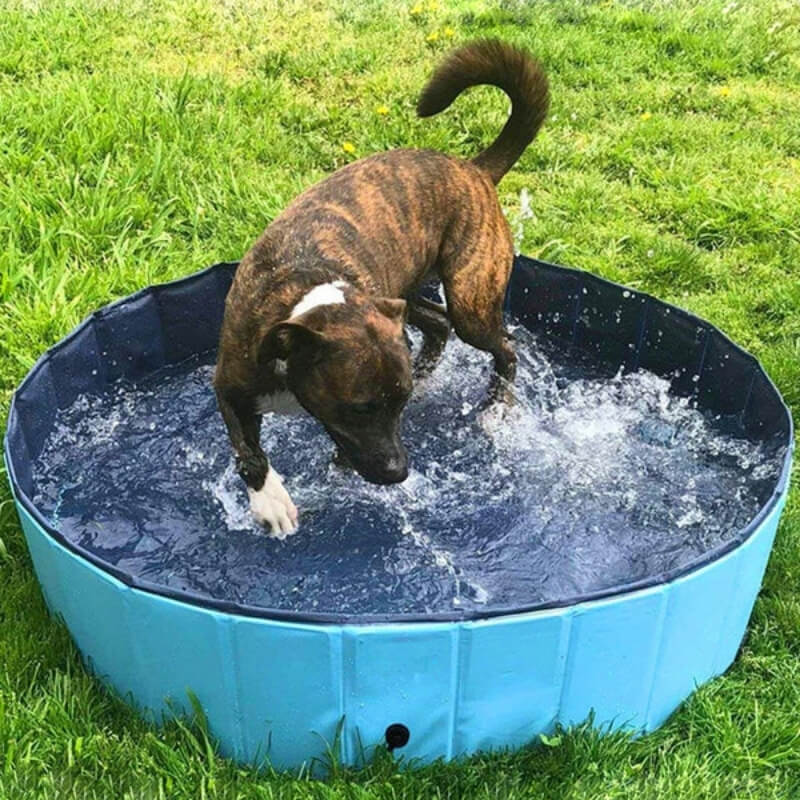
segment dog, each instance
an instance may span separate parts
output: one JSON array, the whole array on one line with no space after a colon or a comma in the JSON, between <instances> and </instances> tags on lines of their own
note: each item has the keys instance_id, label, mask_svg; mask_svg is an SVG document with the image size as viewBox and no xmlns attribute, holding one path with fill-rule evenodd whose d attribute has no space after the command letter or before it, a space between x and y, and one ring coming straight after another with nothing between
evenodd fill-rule
<instances>
[{"instance_id":1,"label":"dog","mask_svg":"<svg viewBox=\"0 0 800 800\"><path fill-rule=\"evenodd\" d=\"M498 383L514 380L516 357L503 322L503 304L513 260L512 235L500 207L495 187L533 139L545 120L549 104L548 80L541 66L526 52L498 40L477 40L452 51L434 72L417 103L418 116L429 117L446 109L464 89L483 83L501 88L511 99L511 114L496 141L470 161L431 150L398 149L356 160L302 193L272 222L241 261L226 300L214 381L216 396L236 458L237 469L247 486L252 514L280 539L296 530L299 512L259 444L262 414L304 409L322 423L343 457L365 480L382 485L402 482L408 476L408 456L400 435L402 413L412 391L413 378L427 373L441 354L452 328L465 343L491 354ZM423 344L413 368L405 334L406 321L422 330ZM420 287L434 278L442 283L446 307L419 296Z\"/></svg>"}]
</instances>

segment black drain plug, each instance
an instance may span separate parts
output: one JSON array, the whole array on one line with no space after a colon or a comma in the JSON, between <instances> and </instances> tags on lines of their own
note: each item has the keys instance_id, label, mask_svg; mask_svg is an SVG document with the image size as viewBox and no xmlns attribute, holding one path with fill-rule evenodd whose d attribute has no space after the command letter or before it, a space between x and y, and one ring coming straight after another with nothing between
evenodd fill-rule
<instances>
[{"instance_id":1,"label":"black drain plug","mask_svg":"<svg viewBox=\"0 0 800 800\"><path fill-rule=\"evenodd\" d=\"M385 738L388 750L392 751L397 748L403 748L408 742L410 737L410 733L408 729L405 725L399 723L395 723L388 726L385 732Z\"/></svg>"}]
</instances>

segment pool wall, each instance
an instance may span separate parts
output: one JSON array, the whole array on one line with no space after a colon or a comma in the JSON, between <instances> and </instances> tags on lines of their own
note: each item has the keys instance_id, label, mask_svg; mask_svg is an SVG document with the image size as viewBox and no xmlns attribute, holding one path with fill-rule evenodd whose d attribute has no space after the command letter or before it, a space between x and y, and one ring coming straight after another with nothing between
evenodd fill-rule
<instances>
[{"instance_id":1,"label":"pool wall","mask_svg":"<svg viewBox=\"0 0 800 800\"><path fill-rule=\"evenodd\" d=\"M514 275L537 289L529 299L519 285L510 302L512 310L530 315L550 315L547 326L565 325L564 332L603 357L624 357L664 373L676 359L698 358L698 373L686 370L685 392L697 391L711 407L731 402L716 380L733 380L724 370L737 369L748 379L733 408L749 428L786 443L786 454L775 490L755 520L735 540L679 572L576 601L564 607L510 610L499 615L388 621L253 611L164 591L133 580L63 540L31 504L31 464L49 428L49 408L67 405L83 389L86 370L103 368L106 383L132 369L147 369L189 355L164 337L144 348L114 309L131 304L149 316L151 295L141 293L99 313L38 362L13 401L5 445L7 468L30 553L48 607L65 622L89 669L153 720L190 711L189 692L198 697L222 753L241 761L295 767L328 757L329 749L344 763L357 764L385 739L387 727L399 724L408 728L409 742L396 752L422 762L526 743L560 724L582 723L591 713L596 727L645 731L657 728L698 685L723 672L735 658L758 592L788 490L792 427L785 405L757 363L706 323L677 310L679 346L666 351L655 340L648 350L648 324L670 307L626 289L631 311L611 337L598 335L609 303L598 293L588 317L559 318L556 302L567 303L608 283L577 272L521 259ZM184 337L205 336L215 310L189 292L192 278L168 286L189 296L188 304L174 300ZM223 285L232 276L232 264L203 273ZM75 342L94 336L93 356ZM716 350L739 358L710 358ZM581 282L564 295L573 278ZM563 282L550 281L559 269Z\"/></svg>"},{"instance_id":2,"label":"pool wall","mask_svg":"<svg viewBox=\"0 0 800 800\"><path fill-rule=\"evenodd\" d=\"M580 723L593 711L595 726L646 731L656 729L697 686L725 671L735 657L760 586L784 501L780 500L747 541L718 560L669 584L564 608L464 622L351 625L313 625L226 614L131 588L59 544L18 504L25 535L48 607L62 617L89 669L158 722L164 714L191 712L187 689L198 697L222 753L238 760L291 768L326 756L331 746L343 763L358 764L392 724L404 724L411 735L401 754L424 762L496 748L521 746L560 724Z\"/></svg>"}]
</instances>

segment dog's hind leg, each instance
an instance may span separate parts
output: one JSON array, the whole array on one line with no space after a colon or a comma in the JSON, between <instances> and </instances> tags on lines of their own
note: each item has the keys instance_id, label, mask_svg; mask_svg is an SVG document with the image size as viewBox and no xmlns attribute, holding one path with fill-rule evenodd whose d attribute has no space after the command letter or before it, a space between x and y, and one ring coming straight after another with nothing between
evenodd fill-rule
<instances>
[{"instance_id":1,"label":"dog's hind leg","mask_svg":"<svg viewBox=\"0 0 800 800\"><path fill-rule=\"evenodd\" d=\"M420 379L429 374L435 367L443 351L450 333L450 322L445 308L441 305L418 295L408 301L408 321L423 333L423 344L414 365L414 373L416 378Z\"/></svg>"},{"instance_id":2,"label":"dog's hind leg","mask_svg":"<svg viewBox=\"0 0 800 800\"><path fill-rule=\"evenodd\" d=\"M489 240L475 250L467 263L443 271L442 277L447 301L448 313L456 334L465 342L481 350L492 353L496 379L492 389L492 396L501 399L508 396L507 384L513 381L516 373L516 355L504 326L503 315L504 299L513 261L513 252L510 241L506 242L502 239Z\"/></svg>"}]
</instances>

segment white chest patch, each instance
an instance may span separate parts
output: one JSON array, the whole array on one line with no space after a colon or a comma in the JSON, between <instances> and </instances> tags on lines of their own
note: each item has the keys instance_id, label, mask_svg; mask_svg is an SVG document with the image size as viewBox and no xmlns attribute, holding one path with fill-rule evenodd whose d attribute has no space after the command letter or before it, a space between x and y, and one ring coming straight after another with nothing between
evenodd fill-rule
<instances>
[{"instance_id":1,"label":"white chest patch","mask_svg":"<svg viewBox=\"0 0 800 800\"><path fill-rule=\"evenodd\" d=\"M348 284L344 281L338 280L333 282L319 285L311 289L296 305L290 314L290 318L296 317L318 306L336 304L343 304L345 301L343 290Z\"/></svg>"},{"instance_id":2,"label":"white chest patch","mask_svg":"<svg viewBox=\"0 0 800 800\"><path fill-rule=\"evenodd\" d=\"M262 414L270 413L283 414L292 414L299 413L302 409L293 394L287 390L283 390L270 394L266 394L256 397L255 402L255 409L257 413Z\"/></svg>"},{"instance_id":3,"label":"white chest patch","mask_svg":"<svg viewBox=\"0 0 800 800\"><path fill-rule=\"evenodd\" d=\"M294 318L319 306L345 303L343 291L348 285L345 281L338 280L333 282L319 285L314 287L296 304L289 317ZM260 414L272 413L281 414L290 414L299 413L302 409L293 394L287 390L283 390L270 394L259 395L255 401L255 411ZM280 360L276 365L276 373L285 375L286 363Z\"/></svg>"}]
</instances>

